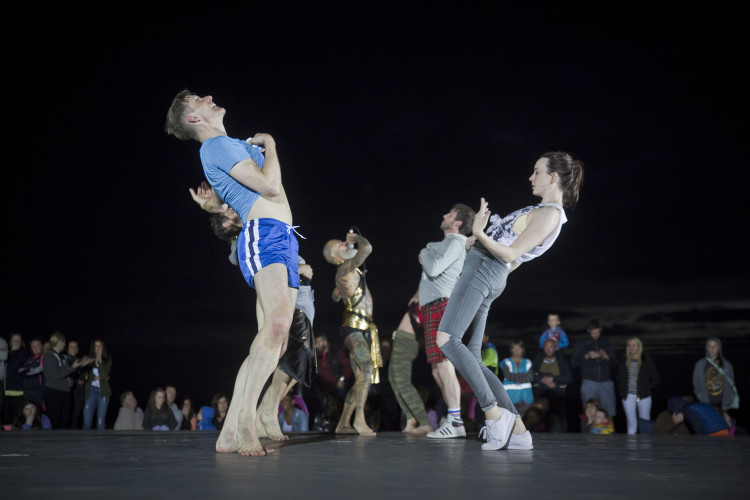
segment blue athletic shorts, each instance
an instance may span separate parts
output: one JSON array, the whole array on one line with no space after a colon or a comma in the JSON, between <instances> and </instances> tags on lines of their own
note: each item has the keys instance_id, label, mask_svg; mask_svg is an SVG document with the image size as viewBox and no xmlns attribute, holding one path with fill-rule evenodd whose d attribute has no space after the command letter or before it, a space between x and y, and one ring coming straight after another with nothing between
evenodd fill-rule
<instances>
[{"instance_id":1,"label":"blue athletic shorts","mask_svg":"<svg viewBox=\"0 0 750 500\"><path fill-rule=\"evenodd\" d=\"M298 288L300 284L298 266L298 242L292 226L272 218L249 219L238 238L237 246L239 266L245 279L250 286L254 288L254 275L264 267L274 263L280 263L286 266L288 273L288 283L290 288Z\"/></svg>"}]
</instances>

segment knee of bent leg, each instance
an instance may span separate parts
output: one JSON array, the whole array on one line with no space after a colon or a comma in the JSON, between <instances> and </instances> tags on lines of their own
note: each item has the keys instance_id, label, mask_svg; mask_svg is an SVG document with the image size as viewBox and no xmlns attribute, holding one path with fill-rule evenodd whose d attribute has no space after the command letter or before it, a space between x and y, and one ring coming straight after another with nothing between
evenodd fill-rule
<instances>
[{"instance_id":1,"label":"knee of bent leg","mask_svg":"<svg viewBox=\"0 0 750 500\"><path fill-rule=\"evenodd\" d=\"M442 347L444 345L452 339L452 336L446 332L438 331L436 335L436 343L438 347Z\"/></svg>"},{"instance_id":2,"label":"knee of bent leg","mask_svg":"<svg viewBox=\"0 0 750 500\"><path fill-rule=\"evenodd\" d=\"M288 334L291 324L291 317L286 314L276 313L271 320L270 325L270 333L275 344L276 343L282 343Z\"/></svg>"}]
</instances>

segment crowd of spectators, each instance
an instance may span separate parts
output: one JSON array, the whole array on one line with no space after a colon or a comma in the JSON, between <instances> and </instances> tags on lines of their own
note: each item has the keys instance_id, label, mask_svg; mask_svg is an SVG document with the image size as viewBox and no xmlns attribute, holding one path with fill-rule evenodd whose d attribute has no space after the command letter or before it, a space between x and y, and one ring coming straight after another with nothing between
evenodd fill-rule
<instances>
[{"instance_id":1,"label":"crowd of spectators","mask_svg":"<svg viewBox=\"0 0 750 500\"><path fill-rule=\"evenodd\" d=\"M620 432L629 434L678 433L729 435L746 432L737 423L736 416L740 404L732 363L724 357L720 339L713 337L706 340L704 354L692 368L692 391L687 394L666 394L661 402L666 403L664 411L653 417L654 391L660 384L661 379L656 361L645 349L642 340L635 336L627 338L624 345L616 347L603 332L603 327L597 319L590 320L583 336L573 343L562 328L559 314L549 314L548 327L539 338L540 349L532 359L526 358L522 342L512 342L509 349L511 356L501 361L503 383L528 428L535 432L581 432L601 434ZM617 427L615 418L620 411L623 415L621 428ZM690 372L686 369L683 377L689 380Z\"/></svg>"},{"instance_id":2,"label":"crowd of spectators","mask_svg":"<svg viewBox=\"0 0 750 500\"><path fill-rule=\"evenodd\" d=\"M724 357L720 339L711 337L705 343L705 354L693 365L691 394L667 394L663 411L652 417L653 392L660 384L659 366L635 335L617 350L596 318L589 322L584 336L571 337L562 329L559 314L549 314L546 328L530 355L521 341L509 342L505 358L485 334L481 359L502 381L513 403L531 432L581 432L599 434L625 433L657 434L661 433L729 435L745 431L735 421L740 402L732 363ZM103 338L92 341L88 353L82 356L80 344L56 330L47 341L31 337L27 343L19 331L0 339L0 412L3 430L58 429L106 430L109 401L113 394L109 381L114 364ZM277 415L283 432L333 432L341 414L344 397L353 382L353 372L345 347L330 343L326 335L316 335L317 372L309 387L297 387L282 399ZM176 386L151 387L145 405L140 406L134 388L117 393L119 404L113 430L196 431L221 430L231 401L226 393L216 392L208 405L200 405L189 396L179 397ZM379 384L373 384L366 405L367 424L377 431L403 430L406 420L395 401L386 376ZM433 429L448 410L427 374L422 380L414 369L414 380ZM480 415L468 384L462 383L462 409L471 431L473 415ZM387 371L390 338L383 338L381 348ZM618 429L614 420L620 410L624 416Z\"/></svg>"}]
</instances>

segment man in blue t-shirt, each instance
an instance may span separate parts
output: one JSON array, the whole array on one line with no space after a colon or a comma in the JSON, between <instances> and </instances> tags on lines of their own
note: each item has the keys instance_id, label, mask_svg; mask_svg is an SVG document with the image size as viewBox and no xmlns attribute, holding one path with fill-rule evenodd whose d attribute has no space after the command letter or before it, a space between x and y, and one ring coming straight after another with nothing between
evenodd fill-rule
<instances>
[{"instance_id":1,"label":"man in blue t-shirt","mask_svg":"<svg viewBox=\"0 0 750 500\"><path fill-rule=\"evenodd\" d=\"M195 140L201 143L200 155L206 177L217 194L217 203L226 203L240 216L243 226L238 242L238 259L244 278L256 290L259 331L251 345L249 354L240 368L226 419L216 444L217 452L238 452L242 455L261 456L269 452L260 444L255 424L258 401L264 385L275 369L286 347L299 285L298 262L298 246L292 224L292 213L281 180L281 173L275 140L268 134L257 134L246 141L228 137L223 121L226 110L215 103L210 95L201 97L185 89L175 97L169 109L165 126L166 132L181 140Z\"/></svg>"}]
</instances>

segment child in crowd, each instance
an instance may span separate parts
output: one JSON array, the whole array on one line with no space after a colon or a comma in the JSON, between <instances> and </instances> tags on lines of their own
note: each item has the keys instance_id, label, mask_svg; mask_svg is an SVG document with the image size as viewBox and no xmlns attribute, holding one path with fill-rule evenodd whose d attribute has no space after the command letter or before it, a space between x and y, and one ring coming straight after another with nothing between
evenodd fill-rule
<instances>
[{"instance_id":1,"label":"child in crowd","mask_svg":"<svg viewBox=\"0 0 750 500\"><path fill-rule=\"evenodd\" d=\"M594 434L610 434L614 433L614 427L612 422L607 411L603 408L599 408L596 412L595 420L590 432Z\"/></svg>"},{"instance_id":2,"label":"child in crowd","mask_svg":"<svg viewBox=\"0 0 750 500\"><path fill-rule=\"evenodd\" d=\"M21 404L14 424L16 428L21 430L44 429L53 429L49 419L33 401L25 400Z\"/></svg>"},{"instance_id":3,"label":"child in crowd","mask_svg":"<svg viewBox=\"0 0 750 500\"><path fill-rule=\"evenodd\" d=\"M600 405L599 401L595 398L589 398L586 402L584 406L584 412L579 415L581 432L587 433L591 432L591 428L595 423L596 416L596 412L600 409Z\"/></svg>"},{"instance_id":4,"label":"child in crowd","mask_svg":"<svg viewBox=\"0 0 750 500\"><path fill-rule=\"evenodd\" d=\"M215 415L215 410L210 406L202 406L200 410L197 415L197 422L196 427L198 431L217 430L212 421Z\"/></svg>"},{"instance_id":5,"label":"child in crowd","mask_svg":"<svg viewBox=\"0 0 750 500\"><path fill-rule=\"evenodd\" d=\"M543 348L545 341L551 339L555 341L558 349L564 349L569 346L569 341L565 331L560 326L561 322L559 314L548 314L547 323L548 327L541 335L539 341L539 347Z\"/></svg>"}]
</instances>

